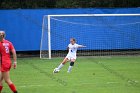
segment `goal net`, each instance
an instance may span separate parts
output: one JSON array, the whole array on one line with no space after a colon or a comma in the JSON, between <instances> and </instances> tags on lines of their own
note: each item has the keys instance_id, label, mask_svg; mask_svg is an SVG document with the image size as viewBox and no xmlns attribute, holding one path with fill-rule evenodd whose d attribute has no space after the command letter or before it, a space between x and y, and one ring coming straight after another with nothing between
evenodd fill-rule
<instances>
[{"instance_id":1,"label":"goal net","mask_svg":"<svg viewBox=\"0 0 140 93\"><path fill-rule=\"evenodd\" d=\"M74 38L75 38L78 44L82 44L88 47L79 49L77 55L80 56L101 56L122 55L139 55L140 53L140 14L75 14L73 15L45 15L43 19L42 34L40 50L40 58L62 57L66 55L68 51L66 49L69 43L69 39L73 37Z\"/></svg>"}]
</instances>

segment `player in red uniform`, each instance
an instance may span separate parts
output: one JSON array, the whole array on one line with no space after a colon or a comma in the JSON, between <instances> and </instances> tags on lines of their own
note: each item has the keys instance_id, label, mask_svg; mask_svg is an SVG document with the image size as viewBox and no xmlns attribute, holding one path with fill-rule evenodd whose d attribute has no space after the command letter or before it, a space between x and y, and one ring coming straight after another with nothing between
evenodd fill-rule
<instances>
[{"instance_id":1,"label":"player in red uniform","mask_svg":"<svg viewBox=\"0 0 140 93\"><path fill-rule=\"evenodd\" d=\"M4 31L0 31L0 93L1 93L3 86L2 82L3 80L8 84L10 88L13 92L14 93L18 93L15 86L10 79L10 74L9 74L11 66L10 52L12 52L14 61L14 69L15 69L17 65L17 63L16 59L17 61L15 49L14 48L12 44L12 43L7 40L3 39L5 38L5 32Z\"/></svg>"}]
</instances>

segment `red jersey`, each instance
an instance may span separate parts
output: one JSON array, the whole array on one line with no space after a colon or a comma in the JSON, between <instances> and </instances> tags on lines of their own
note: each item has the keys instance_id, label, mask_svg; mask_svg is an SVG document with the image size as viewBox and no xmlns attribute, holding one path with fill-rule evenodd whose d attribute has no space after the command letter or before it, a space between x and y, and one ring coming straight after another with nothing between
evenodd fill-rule
<instances>
[{"instance_id":1,"label":"red jersey","mask_svg":"<svg viewBox=\"0 0 140 93\"><path fill-rule=\"evenodd\" d=\"M5 64L11 63L10 54L11 50L14 49L13 44L9 41L4 39L4 40L0 42L0 49L1 59L1 63L2 65Z\"/></svg>"}]
</instances>

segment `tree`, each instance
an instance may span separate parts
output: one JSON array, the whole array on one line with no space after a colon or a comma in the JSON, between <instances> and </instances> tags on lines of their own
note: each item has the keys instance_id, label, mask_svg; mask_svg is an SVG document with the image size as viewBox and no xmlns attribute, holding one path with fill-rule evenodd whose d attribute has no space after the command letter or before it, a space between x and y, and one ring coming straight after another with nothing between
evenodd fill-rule
<instances>
[{"instance_id":1,"label":"tree","mask_svg":"<svg viewBox=\"0 0 140 93\"><path fill-rule=\"evenodd\" d=\"M0 0L0 9L15 9L19 8L23 9L32 8L30 9L39 8L91 8L100 7L100 8L104 7L108 8L123 7L140 7L140 0Z\"/></svg>"}]
</instances>

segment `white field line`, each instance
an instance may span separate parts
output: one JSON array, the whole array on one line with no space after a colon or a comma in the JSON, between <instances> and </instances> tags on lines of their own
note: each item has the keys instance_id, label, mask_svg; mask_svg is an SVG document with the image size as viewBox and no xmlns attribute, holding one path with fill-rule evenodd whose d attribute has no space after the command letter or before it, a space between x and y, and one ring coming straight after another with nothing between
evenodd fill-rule
<instances>
[{"instance_id":1,"label":"white field line","mask_svg":"<svg viewBox=\"0 0 140 93\"><path fill-rule=\"evenodd\" d=\"M107 84L116 84L120 82L118 82L107 82Z\"/></svg>"},{"instance_id":2,"label":"white field line","mask_svg":"<svg viewBox=\"0 0 140 93\"><path fill-rule=\"evenodd\" d=\"M134 80L135 83L138 83L140 81ZM128 83L133 82L129 80Z\"/></svg>"},{"instance_id":3,"label":"white field line","mask_svg":"<svg viewBox=\"0 0 140 93\"><path fill-rule=\"evenodd\" d=\"M49 85L22 85L17 87L21 88L25 88L36 87L49 86L56 86L52 84L47 84Z\"/></svg>"},{"instance_id":4,"label":"white field line","mask_svg":"<svg viewBox=\"0 0 140 93\"><path fill-rule=\"evenodd\" d=\"M17 86L20 87L40 87L44 85L23 85L21 86Z\"/></svg>"}]
</instances>

